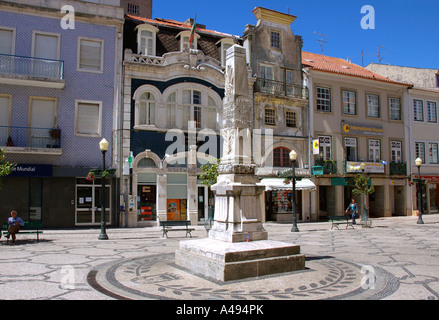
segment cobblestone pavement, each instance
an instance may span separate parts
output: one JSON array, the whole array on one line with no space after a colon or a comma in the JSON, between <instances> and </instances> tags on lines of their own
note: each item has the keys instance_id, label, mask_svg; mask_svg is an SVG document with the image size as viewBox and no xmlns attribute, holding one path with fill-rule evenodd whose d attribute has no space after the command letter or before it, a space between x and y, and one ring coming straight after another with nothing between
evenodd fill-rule
<instances>
[{"instance_id":1,"label":"cobblestone pavement","mask_svg":"<svg viewBox=\"0 0 439 320\"><path fill-rule=\"evenodd\" d=\"M85 300L141 299L228 300L308 300L315 299L358 300L371 299L414 300L439 299L439 215L424 215L424 225L416 225L417 217L398 217L374 219L372 228L363 228L359 225L348 229L330 230L331 224L327 222L311 223L299 223L300 233L290 233L291 225L269 223L265 224L270 240L299 244L306 257L306 269L302 271L223 283L219 283L187 272L174 264L174 254L181 240L186 240L184 232L171 232L168 239L162 238L160 228L156 227L128 229L107 229L109 240L98 240L99 229L45 230L37 243L34 235L18 234L16 246L7 245L4 238L0 239L0 288L0 299ZM203 226L197 226L192 239L200 239L207 236Z\"/></svg>"}]
</instances>

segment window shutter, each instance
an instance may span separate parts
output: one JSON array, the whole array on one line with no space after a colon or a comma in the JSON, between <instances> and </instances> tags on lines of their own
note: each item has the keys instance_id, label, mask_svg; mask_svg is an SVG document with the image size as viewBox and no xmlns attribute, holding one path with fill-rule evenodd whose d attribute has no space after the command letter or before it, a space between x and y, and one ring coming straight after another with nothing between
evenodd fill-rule
<instances>
[{"instance_id":1,"label":"window shutter","mask_svg":"<svg viewBox=\"0 0 439 320\"><path fill-rule=\"evenodd\" d=\"M13 31L11 30L0 30L0 54L13 54L12 50L13 42Z\"/></svg>"},{"instance_id":2,"label":"window shutter","mask_svg":"<svg viewBox=\"0 0 439 320\"><path fill-rule=\"evenodd\" d=\"M78 66L82 69L97 70L101 70L101 57L102 43L97 41L81 40L80 43L80 62L79 60L80 66Z\"/></svg>"},{"instance_id":3,"label":"window shutter","mask_svg":"<svg viewBox=\"0 0 439 320\"><path fill-rule=\"evenodd\" d=\"M99 108L100 108L99 104L85 103L78 103L77 119L77 123L76 134L83 134L98 135L100 134L99 129Z\"/></svg>"}]
</instances>

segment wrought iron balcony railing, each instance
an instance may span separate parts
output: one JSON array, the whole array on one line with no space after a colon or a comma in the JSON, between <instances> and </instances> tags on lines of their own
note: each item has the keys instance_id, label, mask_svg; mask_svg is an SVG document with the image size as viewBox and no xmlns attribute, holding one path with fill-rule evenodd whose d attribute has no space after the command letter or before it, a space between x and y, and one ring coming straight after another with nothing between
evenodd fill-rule
<instances>
[{"instance_id":1,"label":"wrought iron balcony railing","mask_svg":"<svg viewBox=\"0 0 439 320\"><path fill-rule=\"evenodd\" d=\"M390 163L390 175L407 175L407 164L405 163Z\"/></svg>"},{"instance_id":2,"label":"wrought iron balcony railing","mask_svg":"<svg viewBox=\"0 0 439 320\"><path fill-rule=\"evenodd\" d=\"M323 168L323 174L337 174L337 162L333 160L316 160L315 163L316 166L319 166Z\"/></svg>"},{"instance_id":3,"label":"wrought iron balcony railing","mask_svg":"<svg viewBox=\"0 0 439 320\"><path fill-rule=\"evenodd\" d=\"M309 95L308 88L299 85L289 84L285 82L263 79L265 78L258 78L255 83L254 88L255 92L259 92L267 94L277 95L296 98L301 99L308 99Z\"/></svg>"},{"instance_id":4,"label":"wrought iron balcony railing","mask_svg":"<svg viewBox=\"0 0 439 320\"><path fill-rule=\"evenodd\" d=\"M19 76L23 76L35 78L40 78L54 80L64 80L64 61L60 60L45 59L41 58L19 56L13 55L0 54L0 74Z\"/></svg>"},{"instance_id":5,"label":"wrought iron balcony railing","mask_svg":"<svg viewBox=\"0 0 439 320\"><path fill-rule=\"evenodd\" d=\"M15 126L0 126L0 146L3 147L46 148L61 148L61 129L47 128L23 127Z\"/></svg>"}]
</instances>

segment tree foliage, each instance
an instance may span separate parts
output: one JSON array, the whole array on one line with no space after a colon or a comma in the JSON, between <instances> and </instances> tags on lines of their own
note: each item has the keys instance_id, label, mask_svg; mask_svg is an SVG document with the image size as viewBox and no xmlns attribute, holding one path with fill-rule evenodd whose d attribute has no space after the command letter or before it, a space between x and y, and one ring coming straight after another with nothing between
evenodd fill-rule
<instances>
[{"instance_id":1,"label":"tree foliage","mask_svg":"<svg viewBox=\"0 0 439 320\"><path fill-rule=\"evenodd\" d=\"M16 164L6 161L6 157L5 150L7 149L0 149L0 177L9 175L11 173L12 169L12 168L16 166Z\"/></svg>"},{"instance_id":2,"label":"tree foliage","mask_svg":"<svg viewBox=\"0 0 439 320\"><path fill-rule=\"evenodd\" d=\"M217 182L218 172L218 167L221 159L217 159L212 161L207 164L201 166L202 172L203 172L200 176L201 183L209 187Z\"/></svg>"},{"instance_id":3,"label":"tree foliage","mask_svg":"<svg viewBox=\"0 0 439 320\"><path fill-rule=\"evenodd\" d=\"M375 192L375 190L373 186L369 186L369 178L360 173L358 173L353 179L352 183L353 189L352 191L354 195L360 195L362 194L369 195Z\"/></svg>"}]
</instances>

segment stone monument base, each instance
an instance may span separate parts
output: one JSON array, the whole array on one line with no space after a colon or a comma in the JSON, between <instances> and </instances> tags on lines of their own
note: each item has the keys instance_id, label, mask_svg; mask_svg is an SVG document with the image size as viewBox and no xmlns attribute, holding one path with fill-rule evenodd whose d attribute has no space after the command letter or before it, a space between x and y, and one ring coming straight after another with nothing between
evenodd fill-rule
<instances>
[{"instance_id":1,"label":"stone monument base","mask_svg":"<svg viewBox=\"0 0 439 320\"><path fill-rule=\"evenodd\" d=\"M194 273L223 282L267 275L301 270L305 270L305 256L300 253L300 246L282 242L267 240L234 243L209 238L198 240L188 240L180 242L180 247L176 252L175 261L177 265Z\"/></svg>"}]
</instances>

